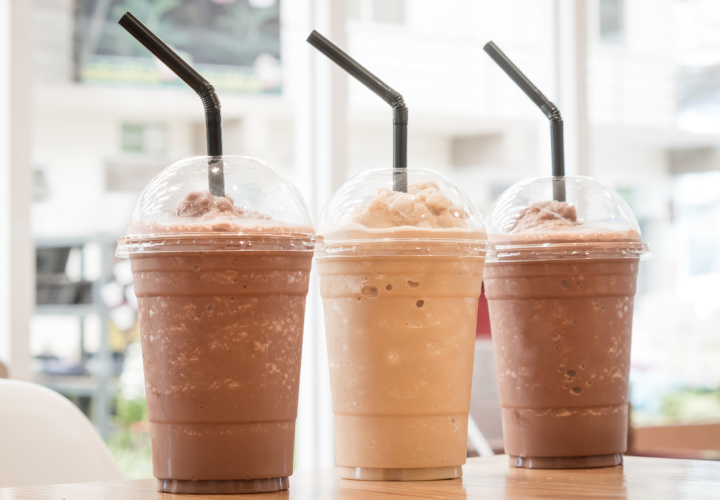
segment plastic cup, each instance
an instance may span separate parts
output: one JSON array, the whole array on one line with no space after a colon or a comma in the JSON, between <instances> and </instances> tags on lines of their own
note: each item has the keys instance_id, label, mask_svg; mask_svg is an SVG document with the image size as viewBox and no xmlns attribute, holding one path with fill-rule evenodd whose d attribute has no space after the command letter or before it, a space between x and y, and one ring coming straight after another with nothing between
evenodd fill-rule
<instances>
[{"instance_id":1,"label":"plastic cup","mask_svg":"<svg viewBox=\"0 0 720 500\"><path fill-rule=\"evenodd\" d=\"M370 480L428 480L460 477L466 457L476 319L486 248L486 234L481 216L467 195L446 179L429 170L408 169L408 193L392 192L393 169L365 171L348 182L337 192L320 217L317 262L324 311L335 426L336 461L344 478Z\"/></svg>"},{"instance_id":2,"label":"plastic cup","mask_svg":"<svg viewBox=\"0 0 720 500\"><path fill-rule=\"evenodd\" d=\"M130 257L137 297L155 476L159 492L207 494L264 492L287 489L292 467L305 304L314 243L312 222L297 190L275 170L255 158L224 157L226 197L214 197L207 192L208 156L180 160L157 175L142 193L125 236L119 240L118 255Z\"/></svg>"},{"instance_id":3,"label":"plastic cup","mask_svg":"<svg viewBox=\"0 0 720 500\"><path fill-rule=\"evenodd\" d=\"M620 465L627 445L628 389L633 304L639 260L648 254L648 247L641 242L638 224L628 206L616 193L585 177L565 177L567 202L547 201L552 199L553 177L532 179L515 184L496 201L488 220L488 232L492 245L485 273L485 288L488 299L501 406L505 451L510 457L510 466L530 468L579 468Z\"/></svg>"}]
</instances>

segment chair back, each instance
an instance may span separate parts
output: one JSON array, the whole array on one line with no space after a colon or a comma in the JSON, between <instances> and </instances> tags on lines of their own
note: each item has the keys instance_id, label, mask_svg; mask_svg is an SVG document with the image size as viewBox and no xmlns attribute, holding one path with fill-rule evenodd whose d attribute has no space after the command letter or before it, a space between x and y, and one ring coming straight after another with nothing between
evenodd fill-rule
<instances>
[{"instance_id":1,"label":"chair back","mask_svg":"<svg viewBox=\"0 0 720 500\"><path fill-rule=\"evenodd\" d=\"M40 385L8 379L0 379L0 488L62 483L122 480L123 476L108 449L92 425L82 412L63 396Z\"/></svg>"}]
</instances>

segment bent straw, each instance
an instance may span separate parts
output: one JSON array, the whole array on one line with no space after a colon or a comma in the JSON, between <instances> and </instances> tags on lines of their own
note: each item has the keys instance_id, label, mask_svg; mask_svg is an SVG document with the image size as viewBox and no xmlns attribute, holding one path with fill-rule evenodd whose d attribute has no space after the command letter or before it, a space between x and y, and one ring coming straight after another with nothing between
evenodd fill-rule
<instances>
[{"instance_id":1,"label":"bent straw","mask_svg":"<svg viewBox=\"0 0 720 500\"><path fill-rule=\"evenodd\" d=\"M128 12L119 20L119 24L160 60L200 96L205 110L207 147L208 156L212 157L208 165L208 176L209 190L212 195L221 197L225 197L223 162L221 158L222 152L222 132L220 102L215 92L214 87L176 53L132 14Z\"/></svg>"},{"instance_id":2,"label":"bent straw","mask_svg":"<svg viewBox=\"0 0 720 500\"><path fill-rule=\"evenodd\" d=\"M403 170L394 172L393 183L393 191L407 192L407 141L408 109L402 96L369 71L350 56L314 29L306 41L359 81L390 105L393 110L393 168Z\"/></svg>"},{"instance_id":3,"label":"bent straw","mask_svg":"<svg viewBox=\"0 0 720 500\"><path fill-rule=\"evenodd\" d=\"M557 107L545 97L542 93L491 40L484 47L485 51L500 67L541 110L550 121L551 129L552 167L552 174L555 178L553 182L553 199L557 201L566 201L564 175L565 177L563 134L563 120Z\"/></svg>"}]
</instances>

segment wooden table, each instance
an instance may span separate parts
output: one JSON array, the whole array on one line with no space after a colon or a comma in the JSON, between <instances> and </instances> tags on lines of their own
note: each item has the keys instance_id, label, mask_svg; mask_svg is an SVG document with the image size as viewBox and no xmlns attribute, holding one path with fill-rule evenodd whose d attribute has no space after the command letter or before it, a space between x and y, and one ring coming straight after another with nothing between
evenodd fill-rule
<instances>
[{"instance_id":1,"label":"wooden table","mask_svg":"<svg viewBox=\"0 0 720 500\"><path fill-rule=\"evenodd\" d=\"M239 498L243 500L260 499L319 500L428 499L575 499L582 498L605 499L666 499L695 498L720 499L720 462L633 457L625 457L625 466L609 468L576 470L533 470L508 468L506 456L468 459L463 479L425 482L365 482L339 479L336 470L297 471L291 478L290 490L286 492L230 496L185 496L157 493L155 480L133 480L103 483L84 483L0 489L0 500L122 500L140 500L182 498L187 500Z\"/></svg>"}]
</instances>

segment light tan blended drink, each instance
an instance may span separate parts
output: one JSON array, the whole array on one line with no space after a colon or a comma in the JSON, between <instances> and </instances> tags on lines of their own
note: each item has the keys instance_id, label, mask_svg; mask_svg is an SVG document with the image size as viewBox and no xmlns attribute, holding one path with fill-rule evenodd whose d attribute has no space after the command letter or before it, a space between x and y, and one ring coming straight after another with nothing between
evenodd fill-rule
<instances>
[{"instance_id":1,"label":"light tan blended drink","mask_svg":"<svg viewBox=\"0 0 720 500\"><path fill-rule=\"evenodd\" d=\"M627 444L628 392L633 303L640 256L647 254L647 246L642 243L635 218L619 196L587 178L564 177L568 202L546 201L552 194L552 179L544 178L518 183L499 198L489 219L489 230L495 251L488 261L485 276L502 411L505 450L513 466L532 468L578 468L620 465Z\"/></svg>"},{"instance_id":2,"label":"light tan blended drink","mask_svg":"<svg viewBox=\"0 0 720 500\"><path fill-rule=\"evenodd\" d=\"M223 159L228 194L221 198L202 190L208 158L194 158L172 165L152 181L140 199L126 238L121 239L120 250L130 257L137 295L154 469L159 491L178 493L245 493L286 490L293 467L294 431L297 408L304 312L313 252L313 232L307 212L293 187L271 168L252 158L227 157Z\"/></svg>"},{"instance_id":3,"label":"light tan blended drink","mask_svg":"<svg viewBox=\"0 0 720 500\"><path fill-rule=\"evenodd\" d=\"M467 449L467 421L469 412L477 306L481 288L486 239L480 215L466 196L442 177L429 171L410 170L408 193L390 192L392 170L375 170L357 177L340 190L323 214L324 241L317 260L324 309L335 426L336 460L345 478L373 480L422 480L461 477Z\"/></svg>"}]
</instances>

